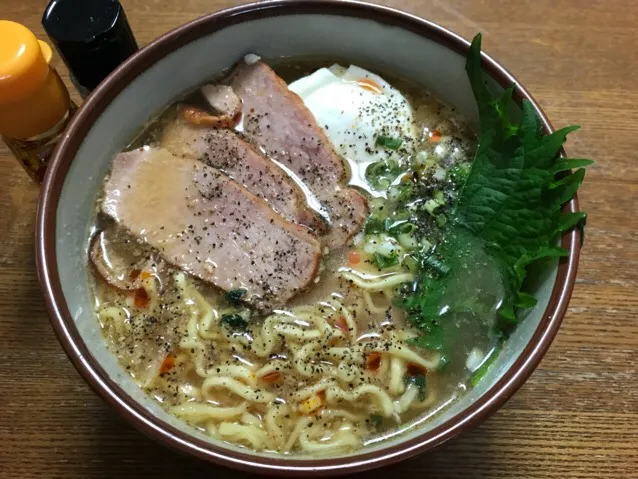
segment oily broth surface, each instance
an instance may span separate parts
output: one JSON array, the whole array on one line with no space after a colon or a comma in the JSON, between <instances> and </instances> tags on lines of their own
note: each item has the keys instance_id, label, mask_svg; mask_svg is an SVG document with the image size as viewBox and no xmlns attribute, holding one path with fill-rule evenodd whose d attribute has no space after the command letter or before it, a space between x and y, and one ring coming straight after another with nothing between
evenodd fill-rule
<instances>
[{"instance_id":1,"label":"oily broth surface","mask_svg":"<svg viewBox=\"0 0 638 479\"><path fill-rule=\"evenodd\" d=\"M93 285L98 318L109 347L129 374L156 400L169 411L195 403L204 403L220 408L231 408L237 404L237 397L232 391L222 388L215 389L214 399L200 395L205 379L192 364L195 347L189 349L184 341L189 335L189 317L193 316L193 309L211 309L217 318L234 308L219 290L194 278L180 276L177 269L163 264L153 251L124 232L113 237L113 255L119 255L122 248L133 257L132 264L143 258L150 267L146 284L149 298L140 300L136 293L115 290L95 274ZM373 395L363 396L358 400L337 402L333 409L327 406L323 409L337 415L313 416L322 429L316 436L308 435L307 445L335 442L336 448L302 447L300 442L289 447L264 440L257 445L261 436L255 433L247 439L250 431L237 429L228 434L222 433L219 420L202 421L196 413L176 414L186 421L220 439L263 450L316 455L335 455L399 433L446 405L465 390L468 377L463 359L473 347L487 348L488 342L483 331L465 324L457 324L456 346L458 357L442 370L427 370L427 406L407 410L396 416L379 418L380 414L369 414L363 419L343 418L357 413L355 403L378 409ZM402 310L392 305L392 288L373 292L366 298L359 287L341 276L340 270L348 266L348 254L355 250L363 259L357 270L376 276L382 275L364 251L361 233L351 249L326 254L318 281L307 291L297 296L286 309L286 314L296 315L295 311L311 308L315 316L323 318L334 327L335 321L348 311L356 325L356 337L335 340L338 347L351 346L363 337L375 345L363 351L369 355L384 347L373 339L380 334L416 336L405 322ZM423 134L418 145L419 149L437 154L427 137L429 131L441 130L454 139L443 146L457 153L447 152L446 168L472 154L473 134L455 111L409 83L382 72L377 72L406 96L414 108L415 120ZM294 354L285 345L265 359L254 354L243 339L254 340L259 333L253 325L249 330L230 334L221 326L205 330L210 347L200 355L202 369L213 370L222 362L240 366L253 365L252 372L275 360L288 360ZM306 417L291 409L274 414L258 396L247 409L228 421L246 428L262 429L271 434L266 421L271 416L285 424L284 433L291 436ZM283 408L300 389L308 388L315 380L287 370L277 384L255 383L256 395L270 391ZM145 130L130 147L157 146L162 128L176 117L176 102ZM278 61L273 67L288 82L335 61ZM202 106L201 93L192 93L179 102ZM371 376L361 383L388 389L388 382ZM383 272L384 278L406 273L400 266ZM427 361L433 361L437 353L422 352ZM395 342L408 350L407 342L393 337ZM261 324L265 319L252 317L255 326ZM169 369L165 362L170 355L174 364ZM327 303L335 300L344 310ZM223 348L216 347L216 340L225 343ZM201 322L196 325L200 332L204 330ZM108 220L97 229L110 225Z\"/></svg>"}]
</instances>

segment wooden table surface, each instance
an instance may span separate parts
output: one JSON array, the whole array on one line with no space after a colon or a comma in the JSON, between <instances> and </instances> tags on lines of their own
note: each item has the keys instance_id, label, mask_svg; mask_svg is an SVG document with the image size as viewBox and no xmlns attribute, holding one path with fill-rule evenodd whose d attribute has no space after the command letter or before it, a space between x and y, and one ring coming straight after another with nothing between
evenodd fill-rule
<instances>
[{"instance_id":1,"label":"wooden table surface","mask_svg":"<svg viewBox=\"0 0 638 479\"><path fill-rule=\"evenodd\" d=\"M509 68L532 93L557 127L577 123L583 128L571 136L566 150L573 157L593 157L598 163L590 169L580 195L581 206L589 213L587 236L571 306L552 348L525 386L484 425L431 454L391 467L394 478L638 478L638 234L638 7L630 0L510 0L392 0L382 2L433 20L469 38L479 31L484 32L484 49ZM37 478L238 477L242 475L174 454L145 438L104 405L71 366L50 328L35 272L34 255L34 221L38 191L2 143L0 148L0 478ZM239 3L231 0L122 0L139 44L145 44L168 30L200 15ZM39 22L46 0L0 0L0 17L24 23L45 39ZM70 83L58 58L55 64ZM376 478L389 471L373 473Z\"/></svg>"}]
</instances>

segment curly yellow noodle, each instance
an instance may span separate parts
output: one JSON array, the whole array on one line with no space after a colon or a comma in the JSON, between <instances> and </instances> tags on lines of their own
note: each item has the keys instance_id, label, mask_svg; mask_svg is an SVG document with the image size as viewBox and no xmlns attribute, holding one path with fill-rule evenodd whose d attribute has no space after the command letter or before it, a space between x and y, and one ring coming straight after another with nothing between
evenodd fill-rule
<instances>
[{"instance_id":1,"label":"curly yellow noodle","mask_svg":"<svg viewBox=\"0 0 638 479\"><path fill-rule=\"evenodd\" d=\"M378 371L377 372L377 377L384 378L388 375L390 368L391 358L388 354L382 353L381 352L381 357Z\"/></svg>"},{"instance_id":2,"label":"curly yellow noodle","mask_svg":"<svg viewBox=\"0 0 638 479\"><path fill-rule=\"evenodd\" d=\"M287 429L285 416L291 414L291 407L285 404L276 404L271 406L265 415L264 421L269 437L273 444L275 450L283 450L285 446Z\"/></svg>"},{"instance_id":3,"label":"curly yellow noodle","mask_svg":"<svg viewBox=\"0 0 638 479\"><path fill-rule=\"evenodd\" d=\"M374 413L380 412L383 416L387 417L391 416L394 411L392 399L389 394L378 386L369 384L365 384L355 388L349 392L336 386L329 387L326 391L326 402L330 405L339 405L345 402L354 403L363 396L371 396L374 402L372 405Z\"/></svg>"},{"instance_id":4,"label":"curly yellow noodle","mask_svg":"<svg viewBox=\"0 0 638 479\"><path fill-rule=\"evenodd\" d=\"M335 296L314 305L294 307L286 311L276 311L259 323L252 324L244 331L234 331L221 324L221 316L230 311L211 305L182 272L175 274L174 279L184 300L186 317L180 330L179 349L176 353L175 366L185 374L195 373L202 381L179 392L183 402L169 409L172 414L204 429L212 437L260 450L270 450L286 453L296 449L313 454L342 454L361 446L371 413L392 418L408 410L425 408L433 403L435 396L428 387L428 396L422 401L418 401L419 389L413 385L406 387L404 381L408 362L432 370L439 362L438 353L426 358L411 349L406 343L415 333L402 330L391 330L368 333L360 338L356 316L373 313L384 314L387 309L375 304L371 293L378 292L390 297L395 286L412 279L412 275L396 273L373 278L353 271L341 271L341 275L362 290L359 299L347 305ZM128 330L127 311L121 308L103 308L99 313L101 322L122 335ZM297 381L296 389L288 393L285 400L270 391L261 379L278 371L277 381L290 375ZM366 356L373 352L381 353L379 368L373 372L365 370ZM341 316L349 329L345 332L333 325ZM308 399L320 406L315 411L307 406ZM222 362L210 359L221 356ZM151 281L146 287L158 286Z\"/></svg>"},{"instance_id":5,"label":"curly yellow noodle","mask_svg":"<svg viewBox=\"0 0 638 479\"><path fill-rule=\"evenodd\" d=\"M345 279L351 282L360 288L370 291L382 291L386 289L398 286L404 283L414 281L415 277L412 273L390 274L390 275L366 279L365 276L353 270L344 269L340 271L340 275Z\"/></svg>"},{"instance_id":6,"label":"curly yellow noodle","mask_svg":"<svg viewBox=\"0 0 638 479\"><path fill-rule=\"evenodd\" d=\"M300 402L311 397L312 396L324 391L329 387L336 384L334 380L328 379L329 380L324 380L297 390L290 394L290 399L296 402Z\"/></svg>"},{"instance_id":7,"label":"curly yellow noodle","mask_svg":"<svg viewBox=\"0 0 638 479\"><path fill-rule=\"evenodd\" d=\"M375 305L370 292L366 289L362 290L362 295L365 301L368 311L374 313L379 314L383 314L387 311L388 307L381 307Z\"/></svg>"},{"instance_id":8,"label":"curly yellow noodle","mask_svg":"<svg viewBox=\"0 0 638 479\"><path fill-rule=\"evenodd\" d=\"M240 381L253 388L257 388L257 374L251 369L245 366L232 364L230 365L225 364L209 369L207 378L218 377L229 377Z\"/></svg>"},{"instance_id":9,"label":"curly yellow noodle","mask_svg":"<svg viewBox=\"0 0 638 479\"><path fill-rule=\"evenodd\" d=\"M436 403L437 399L437 392L435 388L427 388L427 394L426 398L422 401L415 401L410 405L410 409L418 410L425 409L431 407Z\"/></svg>"},{"instance_id":10,"label":"curly yellow noodle","mask_svg":"<svg viewBox=\"0 0 638 479\"><path fill-rule=\"evenodd\" d=\"M293 430L290 434L283 448L282 452L289 452L297 442L301 433L303 429L307 427L312 420L311 418L307 417L302 417L296 424Z\"/></svg>"},{"instance_id":11,"label":"curly yellow noodle","mask_svg":"<svg viewBox=\"0 0 638 479\"><path fill-rule=\"evenodd\" d=\"M400 414L408 410L412 404L417 398L420 392L418 386L411 384L405 388L405 392L403 394L395 403L395 408L396 412Z\"/></svg>"},{"instance_id":12,"label":"curly yellow noodle","mask_svg":"<svg viewBox=\"0 0 638 479\"><path fill-rule=\"evenodd\" d=\"M403 380L407 371L407 367L405 363L401 358L393 356L390 361L390 378L388 388L390 394L397 395L403 393L405 387Z\"/></svg>"},{"instance_id":13,"label":"curly yellow noodle","mask_svg":"<svg viewBox=\"0 0 638 479\"><path fill-rule=\"evenodd\" d=\"M367 417L367 415L358 415L344 409L335 409L329 408L324 410L317 416L321 419L340 418L346 419L351 422L357 422L364 421Z\"/></svg>"},{"instance_id":14,"label":"curly yellow noodle","mask_svg":"<svg viewBox=\"0 0 638 479\"><path fill-rule=\"evenodd\" d=\"M201 388L203 396L208 399L214 399L214 389L224 389L245 400L255 403L271 403L276 397L274 394L263 390L255 389L235 379L228 377L223 377L209 376L204 382Z\"/></svg>"},{"instance_id":15,"label":"curly yellow noodle","mask_svg":"<svg viewBox=\"0 0 638 479\"><path fill-rule=\"evenodd\" d=\"M250 446L254 449L261 450L268 441L267 432L255 425L248 425L224 422L217 427L217 435L221 438L225 440Z\"/></svg>"},{"instance_id":16,"label":"curly yellow noodle","mask_svg":"<svg viewBox=\"0 0 638 479\"><path fill-rule=\"evenodd\" d=\"M213 419L218 420L225 420L240 416L245 413L247 404L243 403L238 406L232 407L220 407L204 403L186 403L171 408L169 412L177 416L192 422L199 423Z\"/></svg>"},{"instance_id":17,"label":"curly yellow noodle","mask_svg":"<svg viewBox=\"0 0 638 479\"><path fill-rule=\"evenodd\" d=\"M361 445L361 441L352 433L345 431L341 431L333 436L331 441L324 442L312 441L311 442L308 431L302 431L299 438L300 445L303 451L317 455L342 454L358 447Z\"/></svg>"},{"instance_id":18,"label":"curly yellow noodle","mask_svg":"<svg viewBox=\"0 0 638 479\"><path fill-rule=\"evenodd\" d=\"M106 327L113 328L118 335L124 335L129 333L131 326L128 320L129 316L128 312L124 307L112 306L98 310L97 314L99 322Z\"/></svg>"}]
</instances>

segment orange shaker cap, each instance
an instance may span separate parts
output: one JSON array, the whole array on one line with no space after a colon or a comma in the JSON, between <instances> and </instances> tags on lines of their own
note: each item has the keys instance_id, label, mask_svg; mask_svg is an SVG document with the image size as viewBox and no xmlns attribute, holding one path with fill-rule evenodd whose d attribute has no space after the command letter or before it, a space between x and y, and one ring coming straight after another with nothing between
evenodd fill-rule
<instances>
[{"instance_id":1,"label":"orange shaker cap","mask_svg":"<svg viewBox=\"0 0 638 479\"><path fill-rule=\"evenodd\" d=\"M45 42L39 41L29 29L15 22L0 20L0 104L17 102L37 92L45 83L49 70L48 64L52 56L52 50Z\"/></svg>"}]
</instances>

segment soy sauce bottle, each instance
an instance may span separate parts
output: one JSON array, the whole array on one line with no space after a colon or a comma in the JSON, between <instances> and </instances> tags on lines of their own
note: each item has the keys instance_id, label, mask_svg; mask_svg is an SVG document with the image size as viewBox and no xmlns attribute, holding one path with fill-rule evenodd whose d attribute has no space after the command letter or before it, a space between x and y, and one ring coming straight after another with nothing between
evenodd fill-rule
<instances>
[{"instance_id":1,"label":"soy sauce bottle","mask_svg":"<svg viewBox=\"0 0 638 479\"><path fill-rule=\"evenodd\" d=\"M121 63L138 50L138 46L131 29L122 6L118 0L51 0L43 15L42 24L49 37L63 59L70 72L71 79L84 99L107 76Z\"/></svg>"}]
</instances>

